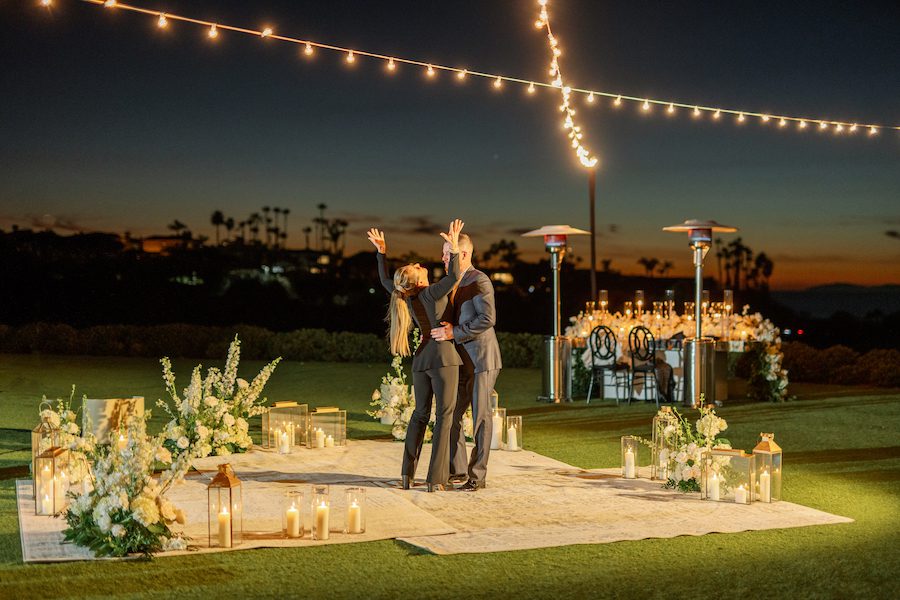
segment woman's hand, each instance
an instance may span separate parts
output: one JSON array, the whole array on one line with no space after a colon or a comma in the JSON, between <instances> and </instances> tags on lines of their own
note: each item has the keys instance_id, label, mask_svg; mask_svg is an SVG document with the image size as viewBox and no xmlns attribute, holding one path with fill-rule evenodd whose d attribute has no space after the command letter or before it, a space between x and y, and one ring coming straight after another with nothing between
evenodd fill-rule
<instances>
[{"instance_id":1,"label":"woman's hand","mask_svg":"<svg viewBox=\"0 0 900 600\"><path fill-rule=\"evenodd\" d=\"M450 223L448 233L440 233L441 237L448 243L450 244L450 251L453 253L458 253L459 249L458 243L459 239L459 235L465 224L459 219L456 219Z\"/></svg>"},{"instance_id":2,"label":"woman's hand","mask_svg":"<svg viewBox=\"0 0 900 600\"><path fill-rule=\"evenodd\" d=\"M386 254L386 244L383 232L382 232L375 228L371 228L367 233L367 237L370 242L375 246L378 252L382 254Z\"/></svg>"}]
</instances>

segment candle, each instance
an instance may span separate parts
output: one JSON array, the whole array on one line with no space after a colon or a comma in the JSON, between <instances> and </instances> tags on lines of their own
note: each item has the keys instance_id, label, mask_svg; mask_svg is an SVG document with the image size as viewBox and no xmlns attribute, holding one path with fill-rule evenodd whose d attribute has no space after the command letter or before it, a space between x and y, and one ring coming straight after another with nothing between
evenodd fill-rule
<instances>
[{"instance_id":1,"label":"candle","mask_svg":"<svg viewBox=\"0 0 900 600\"><path fill-rule=\"evenodd\" d=\"M355 501L353 501L348 508L347 519L348 527L347 525L348 533L355 534L362 533L362 519L361 506Z\"/></svg>"},{"instance_id":2,"label":"candle","mask_svg":"<svg viewBox=\"0 0 900 600\"><path fill-rule=\"evenodd\" d=\"M502 419L499 414L495 413L492 418L492 423L491 450L496 450L500 448L503 424Z\"/></svg>"},{"instance_id":3,"label":"candle","mask_svg":"<svg viewBox=\"0 0 900 600\"><path fill-rule=\"evenodd\" d=\"M716 472L713 472L709 480L708 485L708 491L709 499L715 501L720 501L720 485L718 477Z\"/></svg>"},{"instance_id":4,"label":"candle","mask_svg":"<svg viewBox=\"0 0 900 600\"><path fill-rule=\"evenodd\" d=\"M218 540L219 546L228 548L232 547L232 539L231 516L228 511L227 506L223 506L221 511L218 515Z\"/></svg>"},{"instance_id":5,"label":"candle","mask_svg":"<svg viewBox=\"0 0 900 600\"><path fill-rule=\"evenodd\" d=\"M630 479L635 479L635 457L633 452L631 448L627 448L625 454L625 478Z\"/></svg>"},{"instance_id":6,"label":"candle","mask_svg":"<svg viewBox=\"0 0 900 600\"><path fill-rule=\"evenodd\" d=\"M329 539L329 511L330 509L327 503L323 500L320 505L317 506L316 517L316 539L326 540Z\"/></svg>"},{"instance_id":7,"label":"candle","mask_svg":"<svg viewBox=\"0 0 900 600\"><path fill-rule=\"evenodd\" d=\"M771 502L771 484L769 472L766 468L760 476L759 481L759 497L762 502Z\"/></svg>"},{"instance_id":8,"label":"candle","mask_svg":"<svg viewBox=\"0 0 900 600\"><path fill-rule=\"evenodd\" d=\"M515 426L508 428L507 433L507 450L512 451L518 450L518 446L517 433Z\"/></svg>"},{"instance_id":9,"label":"candle","mask_svg":"<svg viewBox=\"0 0 900 600\"><path fill-rule=\"evenodd\" d=\"M325 435L323 430L319 428L315 429L316 447L321 448L325 447Z\"/></svg>"},{"instance_id":10,"label":"candle","mask_svg":"<svg viewBox=\"0 0 900 600\"><path fill-rule=\"evenodd\" d=\"M50 495L45 493L41 501L41 514L49 515L53 513L53 508L51 500Z\"/></svg>"},{"instance_id":11,"label":"candle","mask_svg":"<svg viewBox=\"0 0 900 600\"><path fill-rule=\"evenodd\" d=\"M741 484L735 491L735 503L742 504L747 504L747 490Z\"/></svg>"},{"instance_id":12,"label":"candle","mask_svg":"<svg viewBox=\"0 0 900 600\"><path fill-rule=\"evenodd\" d=\"M334 439L332 435L328 435L325 439L325 447L334 447Z\"/></svg>"},{"instance_id":13,"label":"candle","mask_svg":"<svg viewBox=\"0 0 900 600\"><path fill-rule=\"evenodd\" d=\"M668 480L668 467L667 454L665 450L660 451L658 458L659 464L659 478L664 480Z\"/></svg>"},{"instance_id":14,"label":"candle","mask_svg":"<svg viewBox=\"0 0 900 600\"><path fill-rule=\"evenodd\" d=\"M289 437L287 431L282 431L279 440L279 453L284 454L290 453L290 446Z\"/></svg>"},{"instance_id":15,"label":"candle","mask_svg":"<svg viewBox=\"0 0 900 600\"><path fill-rule=\"evenodd\" d=\"M301 537L301 529L300 525L301 521L300 517L300 513L297 507L292 503L291 507L286 510L286 525L287 535L292 538L296 538Z\"/></svg>"},{"instance_id":16,"label":"candle","mask_svg":"<svg viewBox=\"0 0 900 600\"><path fill-rule=\"evenodd\" d=\"M124 434L120 434L117 442L117 446L120 451L124 450L126 448L127 444L127 440Z\"/></svg>"}]
</instances>

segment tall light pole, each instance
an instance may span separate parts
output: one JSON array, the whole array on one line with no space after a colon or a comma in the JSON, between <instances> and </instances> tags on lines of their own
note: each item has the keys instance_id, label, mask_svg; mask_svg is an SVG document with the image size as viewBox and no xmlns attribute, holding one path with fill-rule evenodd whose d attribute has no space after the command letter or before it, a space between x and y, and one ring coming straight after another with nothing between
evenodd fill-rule
<instances>
[{"instance_id":1,"label":"tall light pole","mask_svg":"<svg viewBox=\"0 0 900 600\"><path fill-rule=\"evenodd\" d=\"M590 300L596 302L597 300L596 255L596 237L595 216L596 194L596 168L590 168L589 173L590 237L590 266L591 270L590 275L590 283L591 295Z\"/></svg>"},{"instance_id":2,"label":"tall light pole","mask_svg":"<svg viewBox=\"0 0 900 600\"><path fill-rule=\"evenodd\" d=\"M543 371L543 390L537 400L553 403L567 402L571 401L570 371L571 367L571 341L566 337L561 335L561 303L560 270L567 247L567 235L584 235L590 233L564 225L548 226L523 234L523 237L543 237L546 250L550 253L550 263L552 274L553 321L552 326L552 335L545 337L545 351Z\"/></svg>"},{"instance_id":3,"label":"tall light pole","mask_svg":"<svg viewBox=\"0 0 900 600\"><path fill-rule=\"evenodd\" d=\"M736 232L737 228L720 224L715 221L686 220L683 224L664 227L662 231L677 232L689 232L689 244L692 250L695 273L695 299L694 306L695 336L685 341L684 349L684 403L696 408L700 403L700 396L703 395L707 403L715 402L714 363L715 351L714 340L702 337L702 317L703 261L710 248L713 232Z\"/></svg>"}]
</instances>

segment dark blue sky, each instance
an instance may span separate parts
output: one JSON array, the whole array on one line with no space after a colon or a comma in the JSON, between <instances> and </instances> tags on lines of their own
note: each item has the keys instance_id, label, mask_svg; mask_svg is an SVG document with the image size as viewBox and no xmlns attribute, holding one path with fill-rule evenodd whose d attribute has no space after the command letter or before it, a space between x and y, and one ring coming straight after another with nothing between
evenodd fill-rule
<instances>
[{"instance_id":1,"label":"dark blue sky","mask_svg":"<svg viewBox=\"0 0 900 600\"><path fill-rule=\"evenodd\" d=\"M460 216L481 247L519 230L556 222L587 227L586 174L577 166L560 128L557 96L546 90L530 98L514 86L497 93L486 80L469 79L464 86L446 74L427 82L420 70L405 66L389 78L380 63L361 58L349 69L339 54L318 51L312 61L301 57L296 46L224 32L212 43L198 27L175 23L161 33L152 18L68 0L57 0L51 13L31 1L0 3L0 227L46 223L65 228L161 233L175 217L209 236L209 214L219 208L239 220L265 204L291 208L291 245L302 246L301 231L320 201L351 221L351 250L364 247L363 229L373 225L385 228L393 250L437 253L438 239L418 231ZM591 106L577 102L587 145L602 157L598 186L599 254L621 270L638 272L641 255L674 261L680 274L688 270L687 241L659 229L689 217L713 218L741 227L744 243L775 258L774 287L791 287L834 281L866 283L900 282L900 239L885 234L900 229L900 134L840 139L813 131L783 131L754 122L694 122L686 113L668 119L660 109L643 116L634 104L615 111L607 100ZM796 2L616 2L596 0L557 0L550 3L553 26L562 46L564 72L574 85L630 94L758 111L900 125L900 9L896 3ZM250 27L269 25L286 35L532 79L548 79L546 39L533 26L538 4L529 0L433 2L134 0L134 5ZM519 245L537 255L537 241L519 240ZM586 244L578 241L575 252L586 256Z\"/></svg>"}]
</instances>

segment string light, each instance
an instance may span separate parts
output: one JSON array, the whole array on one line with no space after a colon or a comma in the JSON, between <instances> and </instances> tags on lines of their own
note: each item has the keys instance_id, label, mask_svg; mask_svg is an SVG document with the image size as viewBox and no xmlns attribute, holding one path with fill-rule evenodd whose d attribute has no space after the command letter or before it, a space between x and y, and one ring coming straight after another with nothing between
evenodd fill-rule
<instances>
[{"instance_id":1,"label":"string light","mask_svg":"<svg viewBox=\"0 0 900 600\"><path fill-rule=\"evenodd\" d=\"M403 63L428 68L430 77L434 77L437 69L453 72L461 79L469 74L501 82L527 86L528 94L533 94L538 86L559 89L563 97L566 116L574 116L574 109L569 112L574 93L583 95L588 103L594 103L597 96L611 98L615 107L620 107L624 101L639 103L646 112L654 104L665 106L673 111L678 108L690 109L694 118L700 117L703 112L709 112L718 121L723 113L735 115L738 122L743 122L746 117L756 117L767 123L773 116L750 111L682 103L666 100L636 97L593 89L582 89L565 85L559 70L559 58L562 54L558 41L552 34L546 0L539 0L540 14L534 25L538 28L546 30L552 56L550 72L553 79L549 82L538 82L479 71L469 71L442 65L437 65L409 58L400 58L328 44L297 39L282 35L275 36L270 26L261 30L221 24L121 3L116 0L79 0L87 4L148 15L156 19L159 28L166 28L171 20L207 27L209 38L216 38L220 29L238 33L267 37L304 46L303 53L310 57L316 48L346 53L347 63L353 63L357 53L369 58L381 60L388 64L388 71L394 71L390 64ZM824 119L812 119L784 115L775 117L779 120L779 126L784 127L790 122L796 123L800 131L806 129L809 122L818 123L821 130L827 129L829 124L833 125L836 132L855 132L859 127L868 130L868 136L875 136L881 129L900 130L900 125L884 126L867 123L862 124ZM582 164L596 164L596 159L580 144L574 149ZM40 5L49 8L54 4L53 0L40 0ZM579 141L582 135L579 128L574 139Z\"/></svg>"},{"instance_id":2,"label":"string light","mask_svg":"<svg viewBox=\"0 0 900 600\"><path fill-rule=\"evenodd\" d=\"M502 86L502 81L500 77L498 76L494 81L493 85L496 89L500 89Z\"/></svg>"},{"instance_id":3,"label":"string light","mask_svg":"<svg viewBox=\"0 0 900 600\"><path fill-rule=\"evenodd\" d=\"M673 115L675 113L675 109L674 104L670 103L668 107L667 108L667 112L669 115Z\"/></svg>"},{"instance_id":4,"label":"string light","mask_svg":"<svg viewBox=\"0 0 900 600\"><path fill-rule=\"evenodd\" d=\"M41 5L45 7L50 7L52 4L52 0L41 0Z\"/></svg>"},{"instance_id":5,"label":"string light","mask_svg":"<svg viewBox=\"0 0 900 600\"><path fill-rule=\"evenodd\" d=\"M457 72L457 77L460 81L461 80L465 79L468 70L464 69Z\"/></svg>"},{"instance_id":6,"label":"string light","mask_svg":"<svg viewBox=\"0 0 900 600\"><path fill-rule=\"evenodd\" d=\"M392 57L388 62L387 67L388 71L393 71L397 68L396 67L395 63Z\"/></svg>"}]
</instances>

